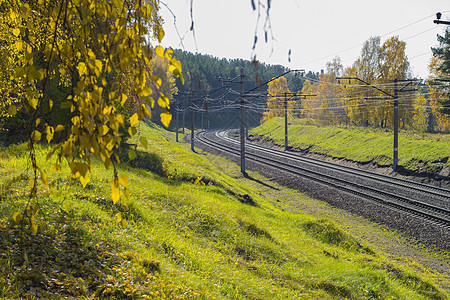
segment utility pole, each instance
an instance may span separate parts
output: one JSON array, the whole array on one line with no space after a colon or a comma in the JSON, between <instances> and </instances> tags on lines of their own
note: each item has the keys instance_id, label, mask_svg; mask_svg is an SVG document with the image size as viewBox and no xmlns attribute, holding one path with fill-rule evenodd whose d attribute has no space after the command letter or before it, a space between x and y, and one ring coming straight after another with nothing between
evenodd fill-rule
<instances>
[{"instance_id":1,"label":"utility pole","mask_svg":"<svg viewBox=\"0 0 450 300\"><path fill-rule=\"evenodd\" d=\"M185 99L183 96L182 107L182 125L183 125L182 129L182 133L185 134Z\"/></svg>"},{"instance_id":2,"label":"utility pole","mask_svg":"<svg viewBox=\"0 0 450 300\"><path fill-rule=\"evenodd\" d=\"M398 166L398 79L396 79L398 78L394 79L394 128L394 132L393 161L393 169L395 172Z\"/></svg>"},{"instance_id":3,"label":"utility pole","mask_svg":"<svg viewBox=\"0 0 450 300\"><path fill-rule=\"evenodd\" d=\"M245 147L244 116L244 107L243 86L243 69L241 66L240 71L240 143L241 169L241 173L245 175L246 174L245 169Z\"/></svg>"},{"instance_id":4,"label":"utility pole","mask_svg":"<svg viewBox=\"0 0 450 300\"><path fill-rule=\"evenodd\" d=\"M285 149L287 152L288 148L288 122L287 99L287 94L285 91L284 96L284 102L285 120Z\"/></svg>"},{"instance_id":5,"label":"utility pole","mask_svg":"<svg viewBox=\"0 0 450 300\"><path fill-rule=\"evenodd\" d=\"M179 142L179 109L178 104L177 102L176 113L176 142Z\"/></svg>"},{"instance_id":6,"label":"utility pole","mask_svg":"<svg viewBox=\"0 0 450 300\"><path fill-rule=\"evenodd\" d=\"M393 98L394 102L394 135L393 158L393 170L396 171L398 164L399 159L398 158L398 95L399 91L402 92L407 92L414 91L417 89L403 90L412 83L413 79L400 80L402 82L408 82L404 87L399 90L398 85L399 79L394 79L394 95L391 94L357 77L337 77L339 84L341 79L346 79L350 80L352 79L357 80L383 93L388 96Z\"/></svg>"},{"instance_id":7,"label":"utility pole","mask_svg":"<svg viewBox=\"0 0 450 300\"><path fill-rule=\"evenodd\" d=\"M193 92L191 88L190 101L191 119L191 151L195 152L194 145L194 117L193 96Z\"/></svg>"},{"instance_id":8,"label":"utility pole","mask_svg":"<svg viewBox=\"0 0 450 300\"><path fill-rule=\"evenodd\" d=\"M245 115L244 114L245 120L245 132L246 140L248 140L249 123L249 112L247 108Z\"/></svg>"},{"instance_id":9,"label":"utility pole","mask_svg":"<svg viewBox=\"0 0 450 300\"><path fill-rule=\"evenodd\" d=\"M204 113L205 115L204 111L201 115L201 129L204 130L204 126L202 125L204 125L203 120L204 122Z\"/></svg>"}]
</instances>

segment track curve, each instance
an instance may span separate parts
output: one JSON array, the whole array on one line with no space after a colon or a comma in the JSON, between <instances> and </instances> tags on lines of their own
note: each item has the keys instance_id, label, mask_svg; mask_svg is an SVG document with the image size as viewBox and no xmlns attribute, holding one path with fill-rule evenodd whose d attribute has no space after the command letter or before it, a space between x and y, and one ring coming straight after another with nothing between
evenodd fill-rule
<instances>
[{"instance_id":1,"label":"track curve","mask_svg":"<svg viewBox=\"0 0 450 300\"><path fill-rule=\"evenodd\" d=\"M331 189L335 189L375 203L381 206L416 219L422 224L431 224L440 228L447 233L450 228L450 191L448 190L415 182L404 180L332 163L310 158L249 143L246 143L246 160L257 164L261 164L268 168L272 168L285 173L307 179L327 186ZM196 134L197 141L205 146L209 147L236 157L240 156L239 147L239 141L229 136L234 134L230 131L203 131ZM449 242L446 236L441 236L446 239L443 243L445 248L449 247Z\"/></svg>"}]
</instances>

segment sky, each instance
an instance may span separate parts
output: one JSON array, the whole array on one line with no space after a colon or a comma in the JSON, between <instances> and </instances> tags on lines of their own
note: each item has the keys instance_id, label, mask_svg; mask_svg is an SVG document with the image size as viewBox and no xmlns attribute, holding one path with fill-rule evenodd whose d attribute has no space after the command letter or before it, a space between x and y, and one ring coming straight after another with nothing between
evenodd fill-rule
<instances>
[{"instance_id":1,"label":"sky","mask_svg":"<svg viewBox=\"0 0 450 300\"><path fill-rule=\"evenodd\" d=\"M450 0L381 0L373 1L351 0L271 0L270 27L268 31L268 43L264 41L264 24L266 16L265 10L261 7L261 17L257 26L258 12L252 10L252 0L161 0L161 13L165 21L164 29L166 34L162 43L163 46L182 49L195 53L209 54L221 58L240 58L250 60L255 54L257 60L269 64L280 64L290 69L300 69L317 72L326 68L326 63L331 61L337 54L345 67L350 66L359 56L363 43L373 36L381 36L382 43L391 36L398 35L401 40L406 42L406 53L410 62L412 74L417 77L427 78L428 74L427 66L431 57L431 48L437 45L437 34L444 34L445 26L432 23L437 12L443 12L442 20L450 20ZM252 48L256 31L258 39L256 49ZM194 31L190 31L191 23L191 1ZM259 0L265 6L268 0Z\"/></svg>"}]
</instances>

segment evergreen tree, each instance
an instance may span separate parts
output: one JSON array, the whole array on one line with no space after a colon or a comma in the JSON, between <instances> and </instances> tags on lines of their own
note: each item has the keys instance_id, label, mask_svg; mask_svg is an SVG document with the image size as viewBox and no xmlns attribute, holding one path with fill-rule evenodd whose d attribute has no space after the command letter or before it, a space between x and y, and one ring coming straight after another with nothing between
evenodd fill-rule
<instances>
[{"instance_id":1,"label":"evergreen tree","mask_svg":"<svg viewBox=\"0 0 450 300\"><path fill-rule=\"evenodd\" d=\"M440 64L437 69L441 73L443 78L442 78L446 83L443 88L448 90L450 82L450 27L447 27L444 36L438 35L439 48L432 48L433 53L434 57L438 57ZM448 92L446 98L441 99L442 108L441 112L447 115L450 115L450 95Z\"/></svg>"}]
</instances>

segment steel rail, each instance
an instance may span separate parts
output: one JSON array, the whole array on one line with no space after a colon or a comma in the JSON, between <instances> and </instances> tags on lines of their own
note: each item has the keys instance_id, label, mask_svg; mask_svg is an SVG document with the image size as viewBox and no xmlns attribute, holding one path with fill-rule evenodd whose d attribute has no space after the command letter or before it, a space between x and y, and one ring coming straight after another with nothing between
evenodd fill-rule
<instances>
[{"instance_id":1,"label":"steel rail","mask_svg":"<svg viewBox=\"0 0 450 300\"><path fill-rule=\"evenodd\" d=\"M248 153L248 159L298 176L304 177L317 182L354 194L401 211L409 213L437 223L446 227L450 227L450 211L445 209L424 203L409 199L372 188L351 182L296 166L291 165L262 156L256 154ZM239 151L232 147L220 144L206 137L203 131L196 134L199 141L211 147L220 149L234 155L239 155ZM367 191L408 204L407 206L372 195L366 194ZM432 212L427 212L416 208L420 207ZM362 189L366 191L365 193L354 189L355 188ZM347 186L355 187L353 189Z\"/></svg>"},{"instance_id":2,"label":"steel rail","mask_svg":"<svg viewBox=\"0 0 450 300\"><path fill-rule=\"evenodd\" d=\"M409 189L413 188L418 191L425 193L430 194L444 198L450 201L450 191L442 188L428 185L421 183L398 178L393 178L382 174L378 174L371 172L337 164L316 159L278 151L267 147L248 143L246 148L251 148L268 152L281 157L292 159L316 166L320 166L338 171L360 176L390 184L395 184L404 188ZM215 136L233 143L237 143L237 141L227 136L218 134L225 131L217 131Z\"/></svg>"}]
</instances>

